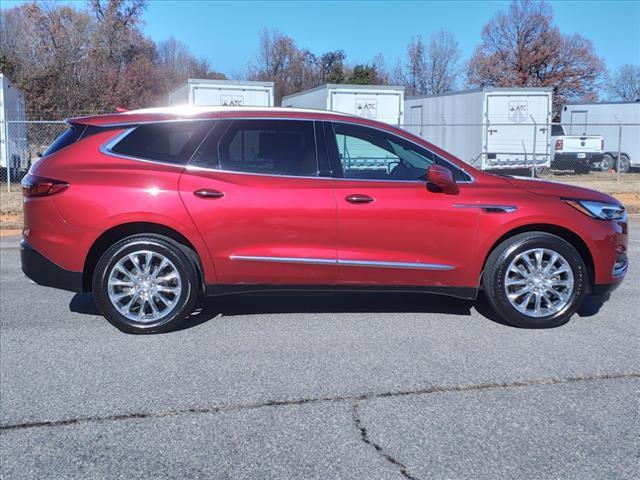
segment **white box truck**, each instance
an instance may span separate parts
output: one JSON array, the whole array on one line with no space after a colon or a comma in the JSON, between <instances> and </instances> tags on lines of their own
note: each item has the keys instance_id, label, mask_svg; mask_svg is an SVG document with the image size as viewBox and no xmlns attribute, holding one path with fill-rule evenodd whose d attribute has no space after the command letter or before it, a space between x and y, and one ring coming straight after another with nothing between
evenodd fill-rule
<instances>
[{"instance_id":1,"label":"white box truck","mask_svg":"<svg viewBox=\"0 0 640 480\"><path fill-rule=\"evenodd\" d=\"M356 115L394 125L401 125L404 121L404 86L374 85L326 84L318 87L283 97L281 104L284 107L291 107L326 110Z\"/></svg>"},{"instance_id":2,"label":"white box truck","mask_svg":"<svg viewBox=\"0 0 640 480\"><path fill-rule=\"evenodd\" d=\"M428 96L410 97L405 101L406 129L451 153L464 161L484 169L529 169L535 164L536 168L550 166L549 145L549 126L552 114L552 88L499 88L485 87L476 89Z\"/></svg>"},{"instance_id":3,"label":"white box truck","mask_svg":"<svg viewBox=\"0 0 640 480\"><path fill-rule=\"evenodd\" d=\"M251 106L270 107L274 106L274 82L220 80L197 79L188 79L186 83L169 93L169 105L219 106Z\"/></svg>"},{"instance_id":4,"label":"white box truck","mask_svg":"<svg viewBox=\"0 0 640 480\"><path fill-rule=\"evenodd\" d=\"M30 159L27 141L27 131L24 95L0 72L0 181L10 181L18 179L30 166Z\"/></svg>"},{"instance_id":5,"label":"white box truck","mask_svg":"<svg viewBox=\"0 0 640 480\"><path fill-rule=\"evenodd\" d=\"M617 167L618 152L620 151L620 168L621 172L640 168L640 101L632 102L577 103L563 106L561 114L561 121L565 131L573 135L601 135L604 141L604 153L600 169L607 170ZM622 133L620 142L619 139L620 133ZM622 132L619 131L622 124Z\"/></svg>"}]
</instances>

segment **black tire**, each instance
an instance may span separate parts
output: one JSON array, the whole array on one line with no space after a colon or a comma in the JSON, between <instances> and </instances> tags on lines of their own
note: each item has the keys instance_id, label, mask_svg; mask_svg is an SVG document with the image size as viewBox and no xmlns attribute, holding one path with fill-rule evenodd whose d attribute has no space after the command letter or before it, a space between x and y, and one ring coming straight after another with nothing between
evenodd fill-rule
<instances>
[{"instance_id":1,"label":"black tire","mask_svg":"<svg viewBox=\"0 0 640 480\"><path fill-rule=\"evenodd\" d=\"M600 163L600 167L602 171L608 171L614 168L615 166L615 161L612 155L608 153L607 153L603 155L603 159Z\"/></svg>"},{"instance_id":2,"label":"black tire","mask_svg":"<svg viewBox=\"0 0 640 480\"><path fill-rule=\"evenodd\" d=\"M629 157L625 154L621 154L620 156L619 169L620 173L628 173L630 170L630 161ZM618 166L617 164L616 167Z\"/></svg>"},{"instance_id":3,"label":"black tire","mask_svg":"<svg viewBox=\"0 0 640 480\"><path fill-rule=\"evenodd\" d=\"M535 172L537 178L541 178L549 176L551 174L551 170L550 167L543 166L541 167L537 167Z\"/></svg>"},{"instance_id":4,"label":"black tire","mask_svg":"<svg viewBox=\"0 0 640 480\"><path fill-rule=\"evenodd\" d=\"M160 235L150 234L140 234L128 237L116 243L105 252L97 263L93 276L93 293L97 307L103 316L112 324L124 332L148 334L165 332L177 328L193 310L198 296L198 273L194 263L195 253L170 239ZM116 264L130 254L139 251L146 251L155 252L159 257L168 259L179 278L180 291L171 300L171 307L165 316L156 320L135 321L122 314L114 305L109 296L109 277ZM150 309L151 305L148 301L146 305L145 311ZM162 305L161 302L154 305Z\"/></svg>"},{"instance_id":5,"label":"black tire","mask_svg":"<svg viewBox=\"0 0 640 480\"><path fill-rule=\"evenodd\" d=\"M527 232L510 238L506 240L493 250L487 260L483 277L483 283L484 291L490 305L499 316L508 323L518 327L527 328L551 328L565 324L578 309L582 303L587 292L588 280L588 273L584 262L578 251L569 243L560 237L544 232ZM519 254L535 248L549 249L561 255L572 269L574 286L566 304L555 312L545 316L533 317L521 312L513 306L508 298L505 286L505 282L510 264Z\"/></svg>"},{"instance_id":6,"label":"black tire","mask_svg":"<svg viewBox=\"0 0 640 480\"><path fill-rule=\"evenodd\" d=\"M579 174L589 174L590 172L590 166L587 164L579 164L574 167L574 173Z\"/></svg>"}]
</instances>

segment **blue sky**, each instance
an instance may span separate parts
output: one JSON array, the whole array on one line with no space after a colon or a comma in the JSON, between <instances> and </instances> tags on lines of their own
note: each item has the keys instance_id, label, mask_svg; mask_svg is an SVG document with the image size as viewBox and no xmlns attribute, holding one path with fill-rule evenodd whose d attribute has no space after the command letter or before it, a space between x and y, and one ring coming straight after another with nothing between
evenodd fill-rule
<instances>
[{"instance_id":1,"label":"blue sky","mask_svg":"<svg viewBox=\"0 0 640 480\"><path fill-rule=\"evenodd\" d=\"M173 36L187 44L196 55L207 57L213 68L233 77L240 73L257 49L259 32L265 27L278 29L295 39L299 46L308 48L316 54L329 50L344 49L349 63L365 62L382 52L389 70L393 67L413 35L421 34L425 39L442 27L453 32L461 47L464 59L469 57L478 43L482 29L498 9L507 9L509 1L432 1L428 2L382 1L298 1L218 2L202 0L152 0L144 16L146 34L158 41ZM640 64L640 0L628 1L579 1L561 0L549 2L553 8L555 21L563 33L579 33L592 40L597 54L605 60L608 68L612 70L624 63ZM23 2L3 0L2 5L6 8Z\"/></svg>"}]
</instances>

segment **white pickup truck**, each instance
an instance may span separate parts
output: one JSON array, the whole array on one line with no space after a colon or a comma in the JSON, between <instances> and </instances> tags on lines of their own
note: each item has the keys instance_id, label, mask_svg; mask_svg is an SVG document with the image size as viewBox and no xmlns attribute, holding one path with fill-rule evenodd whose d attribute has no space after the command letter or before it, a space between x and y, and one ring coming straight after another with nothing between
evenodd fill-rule
<instances>
[{"instance_id":1,"label":"white pickup truck","mask_svg":"<svg viewBox=\"0 0 640 480\"><path fill-rule=\"evenodd\" d=\"M600 135L566 135L563 125L553 124L551 132L551 144L552 148L551 165L551 169L572 170L577 173L588 173L593 168L599 168L603 159L604 147L604 138Z\"/></svg>"}]
</instances>

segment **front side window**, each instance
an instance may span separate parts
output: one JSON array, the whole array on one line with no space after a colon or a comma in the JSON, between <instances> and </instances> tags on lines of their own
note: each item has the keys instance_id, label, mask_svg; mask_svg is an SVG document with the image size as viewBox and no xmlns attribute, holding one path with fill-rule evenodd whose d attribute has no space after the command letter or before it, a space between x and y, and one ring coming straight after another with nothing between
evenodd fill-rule
<instances>
[{"instance_id":1,"label":"front side window","mask_svg":"<svg viewBox=\"0 0 640 480\"><path fill-rule=\"evenodd\" d=\"M335 138L344 178L363 179L400 180L425 180L426 169L435 162L431 152L417 148L412 144L398 137L379 130L355 125L335 123L334 128Z\"/></svg>"},{"instance_id":2,"label":"front side window","mask_svg":"<svg viewBox=\"0 0 640 480\"><path fill-rule=\"evenodd\" d=\"M205 121L185 121L183 122L167 122L141 125L137 127L111 148L111 152L132 157L178 164L186 164L195 149L211 126L211 122Z\"/></svg>"}]
</instances>

